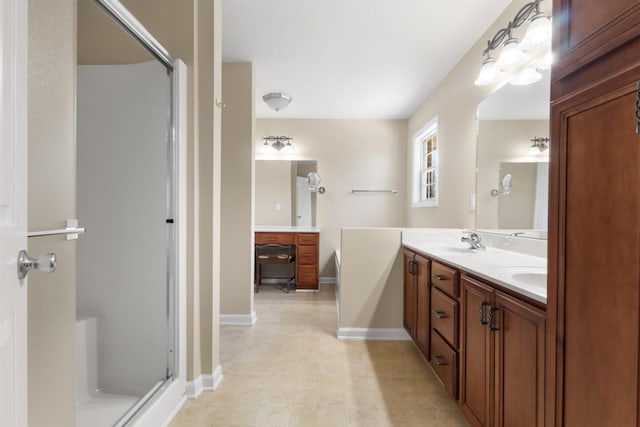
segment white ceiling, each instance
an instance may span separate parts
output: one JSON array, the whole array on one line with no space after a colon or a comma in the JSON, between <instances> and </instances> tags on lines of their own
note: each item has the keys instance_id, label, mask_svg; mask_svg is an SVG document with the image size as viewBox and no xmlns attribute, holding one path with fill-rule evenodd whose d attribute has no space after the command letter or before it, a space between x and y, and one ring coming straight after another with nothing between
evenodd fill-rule
<instances>
[{"instance_id":1,"label":"white ceiling","mask_svg":"<svg viewBox=\"0 0 640 427\"><path fill-rule=\"evenodd\" d=\"M408 118L512 0L228 0L223 2L223 62L253 62L255 67L256 118ZM294 98L288 108L277 113L268 109L261 96L269 92L283 92ZM483 59L478 51L478 64Z\"/></svg>"}]
</instances>

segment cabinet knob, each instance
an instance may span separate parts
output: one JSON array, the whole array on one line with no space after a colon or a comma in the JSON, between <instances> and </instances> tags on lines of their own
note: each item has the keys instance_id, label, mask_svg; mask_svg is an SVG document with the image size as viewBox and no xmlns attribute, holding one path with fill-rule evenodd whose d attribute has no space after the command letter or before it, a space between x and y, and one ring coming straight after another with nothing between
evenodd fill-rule
<instances>
[{"instance_id":1,"label":"cabinet knob","mask_svg":"<svg viewBox=\"0 0 640 427\"><path fill-rule=\"evenodd\" d=\"M432 279L440 281L445 280L446 280L446 277L438 274L433 274L432 277Z\"/></svg>"}]
</instances>

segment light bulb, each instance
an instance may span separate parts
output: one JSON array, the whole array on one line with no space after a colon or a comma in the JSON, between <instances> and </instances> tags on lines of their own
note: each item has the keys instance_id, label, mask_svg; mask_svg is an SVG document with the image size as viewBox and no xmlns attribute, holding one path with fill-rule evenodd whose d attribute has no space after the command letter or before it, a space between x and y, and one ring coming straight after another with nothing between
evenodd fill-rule
<instances>
[{"instance_id":1,"label":"light bulb","mask_svg":"<svg viewBox=\"0 0 640 427\"><path fill-rule=\"evenodd\" d=\"M504 44L501 52L497 62L497 66L502 70L509 70L513 68L520 61L522 56L522 52L518 44L518 40L514 38L509 38Z\"/></svg>"},{"instance_id":2,"label":"light bulb","mask_svg":"<svg viewBox=\"0 0 640 427\"><path fill-rule=\"evenodd\" d=\"M502 74L500 70L497 66L495 59L487 57L484 61L479 75L475 82L475 85L488 85L494 83L498 81Z\"/></svg>"},{"instance_id":3,"label":"light bulb","mask_svg":"<svg viewBox=\"0 0 640 427\"><path fill-rule=\"evenodd\" d=\"M534 65L537 70L542 71L550 70L552 64L553 58L552 54L549 50L541 59L537 61Z\"/></svg>"},{"instance_id":4,"label":"light bulb","mask_svg":"<svg viewBox=\"0 0 640 427\"><path fill-rule=\"evenodd\" d=\"M531 20L521 44L521 49L526 52L540 49L549 45L550 44L552 31L551 22L550 18L545 13L537 13Z\"/></svg>"},{"instance_id":5,"label":"light bulb","mask_svg":"<svg viewBox=\"0 0 640 427\"><path fill-rule=\"evenodd\" d=\"M511 79L509 82L510 84L518 86L523 86L535 83L541 79L542 75L537 71L533 68L525 68L513 77Z\"/></svg>"}]
</instances>

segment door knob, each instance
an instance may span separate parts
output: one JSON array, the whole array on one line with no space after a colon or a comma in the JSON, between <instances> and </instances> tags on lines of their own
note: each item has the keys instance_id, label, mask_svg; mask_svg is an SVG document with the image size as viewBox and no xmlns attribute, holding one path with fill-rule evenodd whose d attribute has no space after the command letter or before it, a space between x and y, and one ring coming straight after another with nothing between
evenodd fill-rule
<instances>
[{"instance_id":1,"label":"door knob","mask_svg":"<svg viewBox=\"0 0 640 427\"><path fill-rule=\"evenodd\" d=\"M33 269L44 272L53 272L56 268L56 255L52 253L44 255L34 258L30 258L25 250L21 250L18 255L17 265L18 277L20 280L24 279L29 271Z\"/></svg>"}]
</instances>

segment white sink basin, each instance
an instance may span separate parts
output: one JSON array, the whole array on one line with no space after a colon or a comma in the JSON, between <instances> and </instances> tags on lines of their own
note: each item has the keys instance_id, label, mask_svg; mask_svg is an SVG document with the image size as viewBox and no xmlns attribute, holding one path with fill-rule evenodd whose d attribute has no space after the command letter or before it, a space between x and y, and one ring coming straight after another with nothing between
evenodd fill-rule
<instances>
[{"instance_id":1,"label":"white sink basin","mask_svg":"<svg viewBox=\"0 0 640 427\"><path fill-rule=\"evenodd\" d=\"M545 289L547 285L547 270L543 267L535 267L523 266L521 267L508 267L501 270L501 273L505 275L509 279L515 282L532 287Z\"/></svg>"}]
</instances>

